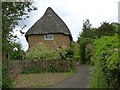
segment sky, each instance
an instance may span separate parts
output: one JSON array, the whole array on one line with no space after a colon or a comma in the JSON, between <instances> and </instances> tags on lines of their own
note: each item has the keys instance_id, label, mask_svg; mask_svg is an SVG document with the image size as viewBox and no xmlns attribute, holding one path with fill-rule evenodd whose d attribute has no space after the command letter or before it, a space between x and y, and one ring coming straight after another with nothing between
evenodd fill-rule
<instances>
[{"instance_id":1,"label":"sky","mask_svg":"<svg viewBox=\"0 0 120 90\"><path fill-rule=\"evenodd\" d=\"M91 24L92 24L92 27L99 27L101 23L106 21L107 22L118 22L118 3L120 0L33 0L33 6L37 7L38 9L29 13L30 18L24 21L20 21L19 25L17 26L16 26L15 30L19 30L21 26L26 25L26 28L23 29L24 32L27 32L30 27L42 17L48 7L51 7L57 14L66 24L70 30L74 41L77 41L79 34L82 30L83 21L86 21L84 20L89 19ZM26 40L24 35L20 36L22 35L17 31L15 31L14 35L15 34L17 34L22 45L24 50L26 51L28 48L28 44Z\"/></svg>"}]
</instances>

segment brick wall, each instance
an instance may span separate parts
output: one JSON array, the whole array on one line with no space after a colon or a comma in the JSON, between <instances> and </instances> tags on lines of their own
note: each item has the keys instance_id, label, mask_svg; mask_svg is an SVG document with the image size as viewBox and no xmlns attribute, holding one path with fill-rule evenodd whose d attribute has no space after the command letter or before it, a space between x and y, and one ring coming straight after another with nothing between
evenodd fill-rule
<instances>
[{"instance_id":1,"label":"brick wall","mask_svg":"<svg viewBox=\"0 0 120 90\"><path fill-rule=\"evenodd\" d=\"M54 38L54 40L44 40L44 35L32 35L28 36L28 38L29 48L30 48L36 45L41 42L44 43L46 43L49 47L54 48L63 47L61 46L70 47L70 41L69 36L62 34L53 34Z\"/></svg>"}]
</instances>

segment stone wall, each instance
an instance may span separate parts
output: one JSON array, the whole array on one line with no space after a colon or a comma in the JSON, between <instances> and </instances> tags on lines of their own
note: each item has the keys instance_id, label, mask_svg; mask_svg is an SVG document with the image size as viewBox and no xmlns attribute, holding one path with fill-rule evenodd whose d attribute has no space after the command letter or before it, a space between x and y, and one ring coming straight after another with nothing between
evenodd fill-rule
<instances>
[{"instance_id":1,"label":"stone wall","mask_svg":"<svg viewBox=\"0 0 120 90\"><path fill-rule=\"evenodd\" d=\"M44 35L32 35L28 36L29 49L30 48L36 45L38 45L36 44L43 42L41 43L45 43L51 48L55 48L53 49L58 48L64 46L64 47L68 47L69 49L70 45L70 42L71 44L69 37L69 36L62 34L53 34L54 38L54 40L44 40Z\"/></svg>"}]
</instances>

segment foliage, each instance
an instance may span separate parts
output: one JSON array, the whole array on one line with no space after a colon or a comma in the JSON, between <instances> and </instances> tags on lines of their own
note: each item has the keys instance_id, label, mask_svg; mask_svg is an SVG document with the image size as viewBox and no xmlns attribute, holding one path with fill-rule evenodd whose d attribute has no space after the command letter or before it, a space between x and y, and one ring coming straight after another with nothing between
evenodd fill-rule
<instances>
[{"instance_id":1,"label":"foliage","mask_svg":"<svg viewBox=\"0 0 120 90\"><path fill-rule=\"evenodd\" d=\"M12 34L13 30L14 29L17 24L18 26L19 20L23 20L21 19L26 20L24 19L28 18L28 12L32 12L30 11L35 10L37 9L33 6L32 7L32 3L30 2L3 2L2 5L2 45L3 43L2 48L3 54L5 54L5 55L9 52L11 51L11 43L13 42L11 42L14 38L18 38ZM22 17L23 15L24 17L24 18Z\"/></svg>"},{"instance_id":2,"label":"foliage","mask_svg":"<svg viewBox=\"0 0 120 90\"><path fill-rule=\"evenodd\" d=\"M118 32L118 23L111 23L105 22L101 23L101 26L97 28L93 28L91 25L89 20L87 19L83 24L83 29L81 30L83 30L80 34L78 38L78 42L80 42L82 38L90 38L95 39L99 38L103 36L112 36L116 33Z\"/></svg>"},{"instance_id":3,"label":"foliage","mask_svg":"<svg viewBox=\"0 0 120 90\"><path fill-rule=\"evenodd\" d=\"M60 59L60 55L58 51L59 50L54 50L49 48L46 44L42 43L38 43L40 44L36 45L36 47L32 47L26 54L26 58L31 59L44 60L59 60ZM61 52L62 52L62 51L61 50Z\"/></svg>"},{"instance_id":4,"label":"foliage","mask_svg":"<svg viewBox=\"0 0 120 90\"><path fill-rule=\"evenodd\" d=\"M20 43L19 42L17 43L13 43L11 44L12 46L13 51L12 49L10 53L9 52L10 56L10 59L13 60L18 59L22 59L22 58L24 54L24 50L23 52L22 47Z\"/></svg>"},{"instance_id":5,"label":"foliage","mask_svg":"<svg viewBox=\"0 0 120 90\"><path fill-rule=\"evenodd\" d=\"M47 61L49 60L44 61L46 60L43 60L39 61L32 61L25 63L26 62L21 62L24 63L24 66L21 67L23 67L21 71L23 72L20 72L26 74L33 73L37 73L52 72L66 72L73 71L74 68L72 67L75 65L73 65L71 60L65 61L57 60Z\"/></svg>"},{"instance_id":6,"label":"foliage","mask_svg":"<svg viewBox=\"0 0 120 90\"><path fill-rule=\"evenodd\" d=\"M86 63L90 64L91 62L91 58L93 49L93 45L91 44L87 44L85 48L85 53Z\"/></svg>"},{"instance_id":7,"label":"foliage","mask_svg":"<svg viewBox=\"0 0 120 90\"><path fill-rule=\"evenodd\" d=\"M71 59L72 56L71 55L72 51L68 49L63 47L63 48L56 49L52 49L47 46L47 45L43 43L40 43L34 47L28 50L30 51L26 52L26 59L28 59L36 61L41 60L42 61L43 59L43 61L47 60L55 62L53 61L56 60L67 60L67 62L70 66L72 68L75 66L73 65L72 64L72 59L71 61L72 57ZM65 67L64 69L58 65L53 63L54 64L49 65L47 69L48 72L66 72ZM42 69L44 70L41 69L40 71L39 70L37 71L32 69L32 72L43 72L47 70ZM60 65L64 64L64 62L62 63L60 63ZM29 72L29 70L26 71Z\"/></svg>"},{"instance_id":8,"label":"foliage","mask_svg":"<svg viewBox=\"0 0 120 90\"><path fill-rule=\"evenodd\" d=\"M100 27L99 26L96 32L98 38L99 38L103 36L112 36L116 33L116 29L115 24L114 26L112 22L111 24L107 22L103 22Z\"/></svg>"},{"instance_id":9,"label":"foliage","mask_svg":"<svg viewBox=\"0 0 120 90\"><path fill-rule=\"evenodd\" d=\"M71 52L70 54L70 50L64 47L56 49L52 49L47 46L47 45L43 43L40 43L34 47L31 48L26 54L26 58L30 59L45 60L60 60L60 59L64 60L68 58L70 58Z\"/></svg>"},{"instance_id":10,"label":"foliage","mask_svg":"<svg viewBox=\"0 0 120 90\"><path fill-rule=\"evenodd\" d=\"M90 43L95 39L97 39L104 36L112 36L117 33L118 33L118 25L120 24L116 23L111 23L105 22L101 23L101 26L97 28L93 28L91 25L89 20L87 19L83 24L83 29L81 30L83 30L79 36L78 39L78 41L77 41L80 46L80 59L81 63L90 63L92 48L92 43ZM90 38L89 39L89 40L86 39ZM91 42L88 41L90 40Z\"/></svg>"},{"instance_id":11,"label":"foliage","mask_svg":"<svg viewBox=\"0 0 120 90\"><path fill-rule=\"evenodd\" d=\"M80 52L80 47L78 43L76 42L72 42L71 47L71 51L73 55L73 59L77 60L78 62L80 59L80 54L79 56Z\"/></svg>"},{"instance_id":12,"label":"foliage","mask_svg":"<svg viewBox=\"0 0 120 90\"><path fill-rule=\"evenodd\" d=\"M82 30L83 30L79 36L78 39L79 42L81 38L88 38L92 36L91 33L92 35L92 30L90 29L92 29L89 19L85 19L87 20L84 22L83 21L83 26Z\"/></svg>"},{"instance_id":13,"label":"foliage","mask_svg":"<svg viewBox=\"0 0 120 90\"><path fill-rule=\"evenodd\" d=\"M106 36L102 37L99 39L95 40L94 45L95 47L92 60L94 63L95 67L92 83L92 87L98 87L98 88L100 87L107 88L105 87L110 88L118 88L120 87L119 82L120 84L120 59L118 57L118 50L119 52L118 45L118 35L114 35L116 36ZM104 81L104 85L103 83Z\"/></svg>"},{"instance_id":14,"label":"foliage","mask_svg":"<svg viewBox=\"0 0 120 90\"><path fill-rule=\"evenodd\" d=\"M9 89L7 88L13 88L13 78L9 75L7 65L6 67L5 61L2 65L2 81L3 79L2 83L2 87L3 89L5 88Z\"/></svg>"},{"instance_id":15,"label":"foliage","mask_svg":"<svg viewBox=\"0 0 120 90\"><path fill-rule=\"evenodd\" d=\"M58 54L59 52L60 58L60 59L65 60L70 59L68 58L72 58L72 51L70 49L63 46L63 47L57 49Z\"/></svg>"},{"instance_id":16,"label":"foliage","mask_svg":"<svg viewBox=\"0 0 120 90\"><path fill-rule=\"evenodd\" d=\"M22 73L23 74L28 74L37 73L41 73L46 71L45 68L30 68L22 70L21 74Z\"/></svg>"},{"instance_id":17,"label":"foliage","mask_svg":"<svg viewBox=\"0 0 120 90\"><path fill-rule=\"evenodd\" d=\"M20 20L21 20L23 15L25 16L29 16L27 15L28 13L29 12L33 10L36 10L36 8L32 6L32 3L30 2L3 2L2 5L2 56L3 62L8 62L4 60L8 59L6 57L8 54L9 53L13 50L14 46L13 48L12 45L13 38L15 38L17 37L12 34L13 30L15 27L15 25L17 25L19 21ZM2 73L3 78L2 83L3 83L2 86L4 88L9 88L13 86L12 80L8 73L7 68L8 70L7 65L6 63L3 64ZM25 19L28 17L23 18Z\"/></svg>"},{"instance_id":18,"label":"foliage","mask_svg":"<svg viewBox=\"0 0 120 90\"><path fill-rule=\"evenodd\" d=\"M81 40L79 44L80 46L80 63L84 64L85 63L87 62L86 54L85 50L86 51L85 49L87 45L92 43L92 39L88 38L85 38L81 39Z\"/></svg>"}]
</instances>

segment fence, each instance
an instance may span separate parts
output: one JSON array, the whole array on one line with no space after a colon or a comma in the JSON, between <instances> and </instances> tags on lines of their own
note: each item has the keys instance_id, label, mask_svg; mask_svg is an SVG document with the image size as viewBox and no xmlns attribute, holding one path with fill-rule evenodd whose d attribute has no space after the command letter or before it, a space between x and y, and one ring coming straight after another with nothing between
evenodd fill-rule
<instances>
[{"instance_id":1,"label":"fence","mask_svg":"<svg viewBox=\"0 0 120 90\"><path fill-rule=\"evenodd\" d=\"M37 61L23 60L24 61L16 60L9 60L8 64L9 70L10 73L14 73L12 72L19 73L23 73L32 72L30 73L35 72L65 72L70 70L70 63L68 61L62 60L56 60L52 61L54 60L49 61L45 60Z\"/></svg>"}]
</instances>

